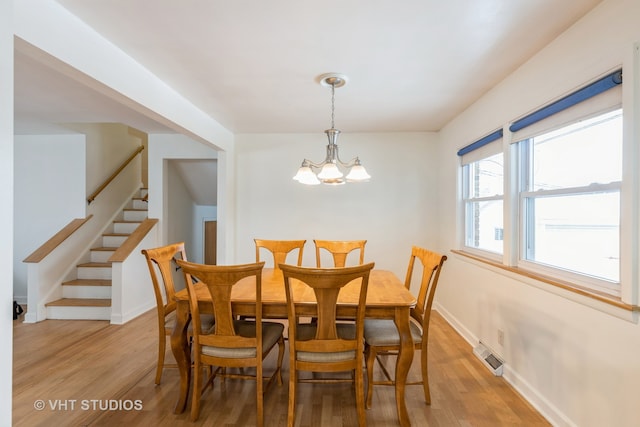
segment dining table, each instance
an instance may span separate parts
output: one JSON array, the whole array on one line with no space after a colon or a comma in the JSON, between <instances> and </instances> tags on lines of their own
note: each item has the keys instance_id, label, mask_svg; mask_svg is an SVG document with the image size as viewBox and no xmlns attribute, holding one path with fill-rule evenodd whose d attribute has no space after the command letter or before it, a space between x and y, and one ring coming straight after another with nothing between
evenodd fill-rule
<instances>
[{"instance_id":1,"label":"dining table","mask_svg":"<svg viewBox=\"0 0 640 427\"><path fill-rule=\"evenodd\" d=\"M401 426L409 426L410 422L405 402L405 386L408 373L414 357L414 345L410 331L410 310L416 305L416 299L392 271L373 269L370 274L366 302L365 317L393 319L400 336L400 349L395 368L395 397L398 420ZM191 319L189 305L189 298L186 288L175 293L176 309L176 322L171 337L171 348L177 363L180 375L179 395L174 411L177 415L185 411L191 380L191 354L188 336L188 327ZM287 319L286 299L283 275L281 269L263 268L261 281L263 318L280 319ZM250 317L255 316L256 300L255 278L247 277L236 284L232 291L232 308L234 315ZM312 290L300 282L293 280L292 284L296 303L296 315L302 317L315 315L316 301ZM354 292L358 285L354 282L346 285L339 297L336 309L338 318L355 318L358 301L358 292ZM212 313L211 297L205 285L199 282L194 284L200 313Z\"/></svg>"}]
</instances>

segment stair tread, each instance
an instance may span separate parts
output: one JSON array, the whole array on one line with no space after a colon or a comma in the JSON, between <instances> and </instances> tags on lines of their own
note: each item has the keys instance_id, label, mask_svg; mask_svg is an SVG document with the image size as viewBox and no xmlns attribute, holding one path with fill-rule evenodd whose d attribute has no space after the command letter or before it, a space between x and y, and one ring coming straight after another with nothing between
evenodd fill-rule
<instances>
[{"instance_id":1,"label":"stair tread","mask_svg":"<svg viewBox=\"0 0 640 427\"><path fill-rule=\"evenodd\" d=\"M98 247L94 248L91 248L91 251L114 251L118 249L118 247Z\"/></svg>"},{"instance_id":2,"label":"stair tread","mask_svg":"<svg viewBox=\"0 0 640 427\"><path fill-rule=\"evenodd\" d=\"M112 280L100 279L75 279L62 283L63 286L67 285L68 286L112 286Z\"/></svg>"},{"instance_id":3,"label":"stair tread","mask_svg":"<svg viewBox=\"0 0 640 427\"><path fill-rule=\"evenodd\" d=\"M103 233L102 236L108 236L115 237L113 236L119 237L124 236L128 236L132 233Z\"/></svg>"},{"instance_id":4,"label":"stair tread","mask_svg":"<svg viewBox=\"0 0 640 427\"><path fill-rule=\"evenodd\" d=\"M84 263L78 264L78 267L111 267L112 265L112 263L108 262L88 262Z\"/></svg>"},{"instance_id":5,"label":"stair tread","mask_svg":"<svg viewBox=\"0 0 640 427\"><path fill-rule=\"evenodd\" d=\"M111 299L95 299L73 298L63 298L58 300L50 302L45 304L45 306L78 307L111 307Z\"/></svg>"}]
</instances>

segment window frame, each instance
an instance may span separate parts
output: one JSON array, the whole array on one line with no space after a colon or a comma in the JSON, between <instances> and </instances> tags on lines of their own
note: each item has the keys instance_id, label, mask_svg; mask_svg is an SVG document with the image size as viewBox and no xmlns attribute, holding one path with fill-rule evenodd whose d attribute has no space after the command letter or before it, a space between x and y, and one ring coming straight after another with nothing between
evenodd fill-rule
<instances>
[{"instance_id":1,"label":"window frame","mask_svg":"<svg viewBox=\"0 0 640 427\"><path fill-rule=\"evenodd\" d=\"M518 202L517 215L518 219L518 247L516 265L525 269L558 278L564 281L568 281L577 285L616 297L621 296L621 282L622 272L621 259L618 263L618 281L595 277L585 272L576 272L557 266L550 265L531 259L528 254L531 249L530 244L532 240L529 236L533 226L529 223L536 218L530 214L531 204L534 200L560 196L574 196L584 194L605 194L618 193L620 204L617 209L622 212L622 181L617 181L606 183L596 183L575 187L566 187L558 189L543 189L533 190L531 183L533 176L532 166L533 139L537 136L556 130L554 129L547 129L536 135L532 135L520 141L513 141L510 148L516 151L516 160L519 170L516 190ZM623 110L620 105L615 108L600 111L595 114L591 114L589 118L603 116L620 109L620 115L623 116ZM622 220L618 219L618 240L620 259L621 254ZM569 127L585 118L577 118L561 127ZM621 161L620 167L622 172L623 165ZM625 141L620 141L622 147Z\"/></svg>"},{"instance_id":2,"label":"window frame","mask_svg":"<svg viewBox=\"0 0 640 427\"><path fill-rule=\"evenodd\" d=\"M633 195L633 191L640 192L640 173L633 172L633 167L640 162L640 157L634 145L633 129L640 125L633 122L634 112L633 103L628 103L629 98L628 93L633 91L632 83L628 83L624 93L621 86L616 107L590 111L591 116L599 115L615 109L622 109L623 128L622 135L622 180L604 184L594 184L570 190L579 193L609 192L614 191L619 195L620 218L618 222L619 266L619 282L614 282L526 260L524 256L523 220L523 198L527 193L520 194L520 182L522 171L521 161L514 134L509 128L513 122L505 124L501 147L504 161L503 221L504 227L503 254L498 254L481 249L467 246L466 221L467 200L465 192L468 179L464 172L458 174L462 181L459 216L461 229L458 240L460 250L452 251L470 259L488 264L511 273L522 275L525 282L529 283L531 278L538 282L537 286L554 285L555 292L562 295L586 296L593 301L600 301L634 313L640 312L639 271L634 265L640 251L636 246L640 237L640 219L632 216L640 214L640 206ZM459 170L464 171L466 165L463 161ZM543 133L550 132L554 128L548 127ZM552 195L547 189L545 195ZM625 107L621 105L625 98ZM585 119L587 114L580 118Z\"/></svg>"},{"instance_id":3,"label":"window frame","mask_svg":"<svg viewBox=\"0 0 640 427\"><path fill-rule=\"evenodd\" d=\"M496 252L482 248L468 245L469 237L468 231L475 226L475 218L467 215L470 205L474 203L478 203L496 201L502 201L503 217L503 222L502 226L503 232L505 227L504 220L505 199L504 182L505 176L504 153L502 150L495 153L489 154L462 165L463 193L462 201L463 205L463 210L462 217L463 221L462 232L462 244L466 251L491 259L495 261L499 261L503 259L505 248L504 238L503 236L502 252ZM502 193L489 196L472 197L469 186L471 183L470 171L473 164L483 161L495 156L497 154L503 155L503 175L502 179L503 189ZM502 145L502 140L495 143Z\"/></svg>"}]
</instances>

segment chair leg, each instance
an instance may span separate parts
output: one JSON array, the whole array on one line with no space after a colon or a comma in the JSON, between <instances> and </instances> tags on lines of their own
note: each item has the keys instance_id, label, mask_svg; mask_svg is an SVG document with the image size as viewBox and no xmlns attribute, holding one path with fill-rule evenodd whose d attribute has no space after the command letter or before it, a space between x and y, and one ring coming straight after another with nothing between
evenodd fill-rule
<instances>
[{"instance_id":1,"label":"chair leg","mask_svg":"<svg viewBox=\"0 0 640 427\"><path fill-rule=\"evenodd\" d=\"M161 378L163 373L164 363L166 348L166 335L163 330L159 338L158 356L157 367L156 371L155 384L158 385L161 383Z\"/></svg>"},{"instance_id":2,"label":"chair leg","mask_svg":"<svg viewBox=\"0 0 640 427\"><path fill-rule=\"evenodd\" d=\"M262 427L264 420L263 395L264 397L263 382L263 373L262 364L263 363L259 362L256 368L256 404L257 408L256 413L256 423L257 427Z\"/></svg>"},{"instance_id":3,"label":"chair leg","mask_svg":"<svg viewBox=\"0 0 640 427\"><path fill-rule=\"evenodd\" d=\"M197 421L199 414L200 404L202 389L202 367L198 358L198 355L196 355L196 360L194 365L193 374L193 387L191 409L191 421Z\"/></svg>"},{"instance_id":4,"label":"chair leg","mask_svg":"<svg viewBox=\"0 0 640 427\"><path fill-rule=\"evenodd\" d=\"M362 369L355 369L355 381L356 403L357 412L358 420L358 425L361 427L366 427L365 399L364 401L364 375Z\"/></svg>"},{"instance_id":5,"label":"chair leg","mask_svg":"<svg viewBox=\"0 0 640 427\"><path fill-rule=\"evenodd\" d=\"M371 408L372 403L373 381L373 371L376 358L376 353L375 349L370 346L366 346L365 349L366 366L367 372L367 385L366 404L366 408Z\"/></svg>"},{"instance_id":6,"label":"chair leg","mask_svg":"<svg viewBox=\"0 0 640 427\"><path fill-rule=\"evenodd\" d=\"M421 350L421 365L422 377L423 387L426 404L429 405L431 404L430 393L428 378L427 350Z\"/></svg>"},{"instance_id":7,"label":"chair leg","mask_svg":"<svg viewBox=\"0 0 640 427\"><path fill-rule=\"evenodd\" d=\"M277 382L280 387L283 383L282 376L282 364L285 352L285 347L284 338L280 337L278 341L278 348L277 371Z\"/></svg>"},{"instance_id":8,"label":"chair leg","mask_svg":"<svg viewBox=\"0 0 640 427\"><path fill-rule=\"evenodd\" d=\"M295 416L296 394L297 371L293 362L290 368L289 382L288 401L288 408L287 427L293 427L295 422Z\"/></svg>"}]
</instances>

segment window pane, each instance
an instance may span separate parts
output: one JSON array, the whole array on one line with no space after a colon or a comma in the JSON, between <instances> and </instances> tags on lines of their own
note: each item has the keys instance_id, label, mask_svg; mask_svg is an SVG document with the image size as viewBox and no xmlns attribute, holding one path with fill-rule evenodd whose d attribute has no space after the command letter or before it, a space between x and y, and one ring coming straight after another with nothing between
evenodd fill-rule
<instances>
[{"instance_id":1,"label":"window pane","mask_svg":"<svg viewBox=\"0 0 640 427\"><path fill-rule=\"evenodd\" d=\"M503 200L492 200L494 201L474 202L468 202L466 211L467 225L466 235L467 237L467 246L499 253L503 252Z\"/></svg>"},{"instance_id":2,"label":"window pane","mask_svg":"<svg viewBox=\"0 0 640 427\"><path fill-rule=\"evenodd\" d=\"M588 275L616 282L619 282L619 192L530 199L532 207L529 209L530 223L535 225L527 235L530 240L526 242L527 252L525 257L529 260Z\"/></svg>"},{"instance_id":3,"label":"window pane","mask_svg":"<svg viewBox=\"0 0 640 427\"><path fill-rule=\"evenodd\" d=\"M503 154L500 153L479 161L469 164L469 197L472 198L494 196L503 194L503 178L504 174L503 161Z\"/></svg>"},{"instance_id":4,"label":"window pane","mask_svg":"<svg viewBox=\"0 0 640 427\"><path fill-rule=\"evenodd\" d=\"M586 186L592 183L608 183L622 180L622 175L622 114L621 109L613 112L580 122L534 138L533 167L533 191L541 189L551 189Z\"/></svg>"}]
</instances>

